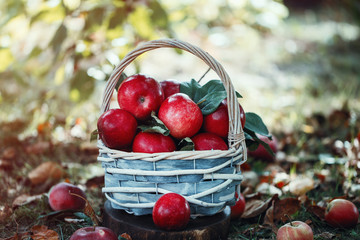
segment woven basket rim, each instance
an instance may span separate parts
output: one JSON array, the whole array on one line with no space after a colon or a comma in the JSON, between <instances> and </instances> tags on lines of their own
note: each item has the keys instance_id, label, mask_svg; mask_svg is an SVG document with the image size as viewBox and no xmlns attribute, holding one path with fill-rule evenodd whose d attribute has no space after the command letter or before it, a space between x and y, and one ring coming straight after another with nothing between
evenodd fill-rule
<instances>
[{"instance_id":1,"label":"woven basket rim","mask_svg":"<svg viewBox=\"0 0 360 240\"><path fill-rule=\"evenodd\" d=\"M240 111L235 90L227 73L220 63L216 60L207 52L198 47L186 42L176 39L160 39L141 43L141 44L127 54L115 68L110 76L104 91L100 113L101 114L108 110L110 107L110 101L117 83L122 73L128 65L134 61L137 57L146 52L160 48L177 48L188 52L198 57L206 63L212 70L216 72L224 86L227 93L227 97L229 121L229 131L228 136L229 150L223 150L191 151L180 151L156 153L146 153L128 152L109 148L104 145L99 138L97 146L98 146L100 153L108 153L112 158L139 159L150 161L155 161L165 159L174 159L174 157L178 157L181 159L185 159L204 158L201 156L205 156L209 158L228 157L232 157L241 155L243 159L242 163L246 161L247 157L245 138L243 129L241 125L240 116Z\"/></svg>"}]
</instances>

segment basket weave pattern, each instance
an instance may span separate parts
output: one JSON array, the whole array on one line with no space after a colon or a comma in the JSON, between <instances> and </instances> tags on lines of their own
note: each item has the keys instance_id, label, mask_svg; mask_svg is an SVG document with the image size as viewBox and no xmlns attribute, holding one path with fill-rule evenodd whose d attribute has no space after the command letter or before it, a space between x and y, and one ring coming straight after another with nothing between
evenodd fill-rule
<instances>
[{"instance_id":1,"label":"basket weave pattern","mask_svg":"<svg viewBox=\"0 0 360 240\"><path fill-rule=\"evenodd\" d=\"M235 188L239 191L239 185L242 179L239 166L247 159L244 133L241 124L238 103L234 88L228 75L220 64L210 55L199 48L183 41L171 39L165 39L146 42L127 54L113 71L106 86L101 107L101 114L109 109L111 97L119 77L126 67L140 55L148 51L160 48L176 48L184 50L202 59L210 68L216 72L223 84L227 93L228 110L229 118L228 150L188 151L180 151L161 153L141 153L127 152L108 148L98 139L99 154L98 159L105 171L105 186L103 190L107 199L111 201L113 208L125 210L136 215L151 214L152 208L159 197L168 192L175 192L184 196L190 204L191 212L193 216L214 214L220 211L227 205L234 204L235 200L234 196Z\"/></svg>"}]
</instances>

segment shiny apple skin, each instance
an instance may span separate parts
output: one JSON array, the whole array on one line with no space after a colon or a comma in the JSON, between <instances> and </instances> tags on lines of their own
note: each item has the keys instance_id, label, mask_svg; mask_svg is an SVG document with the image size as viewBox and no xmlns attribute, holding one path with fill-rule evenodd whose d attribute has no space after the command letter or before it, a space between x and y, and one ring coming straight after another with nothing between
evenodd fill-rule
<instances>
[{"instance_id":1,"label":"shiny apple skin","mask_svg":"<svg viewBox=\"0 0 360 240\"><path fill-rule=\"evenodd\" d=\"M115 234L111 229L104 227L96 226L94 227L87 227L81 228L75 231L70 238L70 240L118 240L118 238Z\"/></svg>"},{"instance_id":2,"label":"shiny apple skin","mask_svg":"<svg viewBox=\"0 0 360 240\"><path fill-rule=\"evenodd\" d=\"M164 93L164 97L165 99L170 96L172 95L180 92L180 82L176 80L170 79L162 81L161 80L160 84Z\"/></svg>"},{"instance_id":3,"label":"shiny apple skin","mask_svg":"<svg viewBox=\"0 0 360 240\"><path fill-rule=\"evenodd\" d=\"M197 104L193 101L186 94L178 93L171 96L164 100L160 107L158 114L159 119L163 122L170 131L170 135L178 139L181 139L187 137L191 137L195 135L200 129L202 125L203 120L203 116L201 111Z\"/></svg>"},{"instance_id":4,"label":"shiny apple skin","mask_svg":"<svg viewBox=\"0 0 360 240\"><path fill-rule=\"evenodd\" d=\"M192 142L193 140L195 150L228 150L228 147L224 140L220 137L215 134L211 133L200 133L191 138Z\"/></svg>"},{"instance_id":5,"label":"shiny apple skin","mask_svg":"<svg viewBox=\"0 0 360 240\"><path fill-rule=\"evenodd\" d=\"M52 209L56 211L67 210L75 210L82 209L84 208L86 203L84 199L86 199L86 196L84 192L78 187L72 184L64 182L62 182L55 185L50 189L49 194L49 204ZM77 194L73 195L69 193ZM79 197L75 195L79 195L81 197Z\"/></svg>"},{"instance_id":6,"label":"shiny apple skin","mask_svg":"<svg viewBox=\"0 0 360 240\"><path fill-rule=\"evenodd\" d=\"M356 226L358 222L359 216L359 211L355 204L348 200L344 199L333 199L328 205L325 212L325 221L330 225L334 227L347 228L351 228Z\"/></svg>"},{"instance_id":7,"label":"shiny apple skin","mask_svg":"<svg viewBox=\"0 0 360 240\"><path fill-rule=\"evenodd\" d=\"M176 193L167 193L160 197L156 202L153 209L152 215L154 223L158 228L166 230L180 230L184 229L187 225L190 219L190 215L191 213L189 204L186 199L182 196Z\"/></svg>"},{"instance_id":8,"label":"shiny apple skin","mask_svg":"<svg viewBox=\"0 0 360 240\"><path fill-rule=\"evenodd\" d=\"M232 206L231 207L231 219L234 220L240 218L243 213L245 209L246 202L244 197L243 194L240 193L240 197L238 197L238 193L236 191L235 196L236 200L236 204Z\"/></svg>"},{"instance_id":9,"label":"shiny apple skin","mask_svg":"<svg viewBox=\"0 0 360 240\"><path fill-rule=\"evenodd\" d=\"M170 136L166 136L160 133L140 132L135 137L133 143L133 152L151 153L166 152L171 152L176 150L176 146L174 141Z\"/></svg>"}]
</instances>

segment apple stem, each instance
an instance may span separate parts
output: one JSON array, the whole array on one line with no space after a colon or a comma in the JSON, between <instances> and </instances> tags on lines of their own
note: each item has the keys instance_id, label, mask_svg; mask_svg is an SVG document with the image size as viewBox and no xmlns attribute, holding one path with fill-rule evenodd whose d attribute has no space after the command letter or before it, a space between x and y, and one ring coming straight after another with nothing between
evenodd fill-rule
<instances>
[{"instance_id":1,"label":"apple stem","mask_svg":"<svg viewBox=\"0 0 360 240\"><path fill-rule=\"evenodd\" d=\"M197 105L199 105L207 100L205 99L203 99L203 100L197 103Z\"/></svg>"},{"instance_id":2,"label":"apple stem","mask_svg":"<svg viewBox=\"0 0 360 240\"><path fill-rule=\"evenodd\" d=\"M290 226L294 226L292 223L292 218L287 214L284 215L290 220L289 224L290 222Z\"/></svg>"},{"instance_id":3,"label":"apple stem","mask_svg":"<svg viewBox=\"0 0 360 240\"><path fill-rule=\"evenodd\" d=\"M197 82L200 83L200 82L206 75L211 69L210 66L207 70L201 77Z\"/></svg>"}]
</instances>

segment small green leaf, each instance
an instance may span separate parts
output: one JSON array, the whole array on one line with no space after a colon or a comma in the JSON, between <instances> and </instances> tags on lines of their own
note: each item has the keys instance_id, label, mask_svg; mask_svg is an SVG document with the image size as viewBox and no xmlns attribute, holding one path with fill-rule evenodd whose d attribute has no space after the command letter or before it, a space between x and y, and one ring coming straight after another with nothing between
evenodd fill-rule
<instances>
[{"instance_id":1,"label":"small green leaf","mask_svg":"<svg viewBox=\"0 0 360 240\"><path fill-rule=\"evenodd\" d=\"M79 218L84 220L85 221L90 224L93 224L93 222L91 218L84 213L82 212L75 212L74 215L75 216Z\"/></svg>"},{"instance_id":2,"label":"small green leaf","mask_svg":"<svg viewBox=\"0 0 360 240\"><path fill-rule=\"evenodd\" d=\"M155 112L153 112L152 111L150 120L149 120L143 125L139 125L138 128L139 128L144 132L151 132L160 133L166 136L168 136L170 133L169 129L168 129L162 121L156 116Z\"/></svg>"},{"instance_id":3,"label":"small green leaf","mask_svg":"<svg viewBox=\"0 0 360 240\"><path fill-rule=\"evenodd\" d=\"M121 84L127 77L127 76L124 72L122 73L121 74L118 81L117 82L115 88L117 92Z\"/></svg>"},{"instance_id":4,"label":"small green leaf","mask_svg":"<svg viewBox=\"0 0 360 240\"><path fill-rule=\"evenodd\" d=\"M248 129L244 128L245 135L250 141L249 136L255 143L256 141L257 146L256 148L252 148L249 150L256 150L259 144L263 145L266 150L273 156L275 156L274 152L272 150L269 145L265 142L258 138L255 132ZM268 135L268 137L271 141L271 135Z\"/></svg>"},{"instance_id":5,"label":"small green leaf","mask_svg":"<svg viewBox=\"0 0 360 240\"><path fill-rule=\"evenodd\" d=\"M177 149L179 149L179 151L190 151L194 150L194 144L192 140L190 139L192 138L187 137L183 139L178 143L178 145Z\"/></svg>"},{"instance_id":6,"label":"small green leaf","mask_svg":"<svg viewBox=\"0 0 360 240\"><path fill-rule=\"evenodd\" d=\"M244 129L247 129L253 132L264 136L271 137L268 130L266 126L263 122L261 118L256 114L251 112L247 112L246 115L246 120Z\"/></svg>"},{"instance_id":7,"label":"small green leaf","mask_svg":"<svg viewBox=\"0 0 360 240\"><path fill-rule=\"evenodd\" d=\"M196 97L198 96L201 90L201 85L194 79L193 79L189 82L181 82L180 85L180 92L185 94L189 96L194 102L197 102L196 99L198 100L202 98L200 97L201 98Z\"/></svg>"},{"instance_id":8,"label":"small green leaf","mask_svg":"<svg viewBox=\"0 0 360 240\"><path fill-rule=\"evenodd\" d=\"M216 110L224 99L225 99L227 95L225 91L215 91L217 92L210 93L206 95L201 99L198 101L198 105L200 108L204 116L210 114Z\"/></svg>"},{"instance_id":9,"label":"small green leaf","mask_svg":"<svg viewBox=\"0 0 360 240\"><path fill-rule=\"evenodd\" d=\"M90 137L90 142L94 141L95 139L96 141L99 133L97 129L93 131L92 130Z\"/></svg>"}]
</instances>

